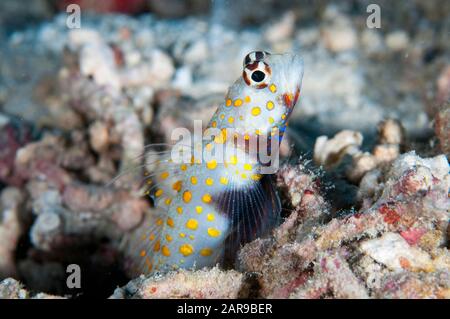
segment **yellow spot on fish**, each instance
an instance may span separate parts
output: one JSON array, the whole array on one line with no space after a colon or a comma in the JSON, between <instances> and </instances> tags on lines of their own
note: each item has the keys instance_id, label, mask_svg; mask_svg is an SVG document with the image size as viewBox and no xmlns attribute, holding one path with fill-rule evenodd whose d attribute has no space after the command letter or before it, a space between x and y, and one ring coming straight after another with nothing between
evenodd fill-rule
<instances>
[{"instance_id":1,"label":"yellow spot on fish","mask_svg":"<svg viewBox=\"0 0 450 319\"><path fill-rule=\"evenodd\" d=\"M163 246L162 249L162 253L164 256L169 257L171 253L170 254L170 250L167 246Z\"/></svg>"},{"instance_id":2,"label":"yellow spot on fish","mask_svg":"<svg viewBox=\"0 0 450 319\"><path fill-rule=\"evenodd\" d=\"M215 135L214 142L218 144L222 144L225 143L227 138L226 129L222 129L220 134L216 136Z\"/></svg>"},{"instance_id":3,"label":"yellow spot on fish","mask_svg":"<svg viewBox=\"0 0 450 319\"><path fill-rule=\"evenodd\" d=\"M227 185L228 183L228 178L224 177L220 177L220 183L224 185Z\"/></svg>"},{"instance_id":4,"label":"yellow spot on fish","mask_svg":"<svg viewBox=\"0 0 450 319\"><path fill-rule=\"evenodd\" d=\"M252 174L251 177L252 180L259 181L261 179L261 175L259 174Z\"/></svg>"},{"instance_id":5,"label":"yellow spot on fish","mask_svg":"<svg viewBox=\"0 0 450 319\"><path fill-rule=\"evenodd\" d=\"M241 176L242 179L247 179L247 175L244 173L242 173Z\"/></svg>"},{"instance_id":6,"label":"yellow spot on fish","mask_svg":"<svg viewBox=\"0 0 450 319\"><path fill-rule=\"evenodd\" d=\"M197 184L198 181L196 176L191 176L190 180L193 185Z\"/></svg>"},{"instance_id":7,"label":"yellow spot on fish","mask_svg":"<svg viewBox=\"0 0 450 319\"><path fill-rule=\"evenodd\" d=\"M197 213L199 214L202 213L203 209L202 206L196 206L195 208Z\"/></svg>"},{"instance_id":8,"label":"yellow spot on fish","mask_svg":"<svg viewBox=\"0 0 450 319\"><path fill-rule=\"evenodd\" d=\"M188 191L184 191L183 194L183 200L185 203L189 203L190 202L192 198L192 194L191 192L187 190Z\"/></svg>"},{"instance_id":9,"label":"yellow spot on fish","mask_svg":"<svg viewBox=\"0 0 450 319\"><path fill-rule=\"evenodd\" d=\"M213 237L217 237L221 234L220 230L219 230L215 228L209 227L211 228L208 228L207 232L209 236Z\"/></svg>"},{"instance_id":10,"label":"yellow spot on fish","mask_svg":"<svg viewBox=\"0 0 450 319\"><path fill-rule=\"evenodd\" d=\"M163 174L162 172L160 176L161 178L162 179L166 179L169 175L169 173L167 172L163 172Z\"/></svg>"},{"instance_id":11,"label":"yellow spot on fish","mask_svg":"<svg viewBox=\"0 0 450 319\"><path fill-rule=\"evenodd\" d=\"M166 206L167 205L170 205L172 200L171 198L167 198L165 201Z\"/></svg>"},{"instance_id":12,"label":"yellow spot on fish","mask_svg":"<svg viewBox=\"0 0 450 319\"><path fill-rule=\"evenodd\" d=\"M213 250L209 248L204 248L200 250L200 255L202 256L206 256L204 257L210 256L213 252Z\"/></svg>"},{"instance_id":13,"label":"yellow spot on fish","mask_svg":"<svg viewBox=\"0 0 450 319\"><path fill-rule=\"evenodd\" d=\"M211 125L213 128L217 127L217 122L215 121L214 120L211 124Z\"/></svg>"},{"instance_id":14,"label":"yellow spot on fish","mask_svg":"<svg viewBox=\"0 0 450 319\"><path fill-rule=\"evenodd\" d=\"M160 241L159 240L157 241L156 242L154 246L153 250L156 252L160 250Z\"/></svg>"},{"instance_id":15,"label":"yellow spot on fish","mask_svg":"<svg viewBox=\"0 0 450 319\"><path fill-rule=\"evenodd\" d=\"M268 118L269 124L273 124L274 123L274 119L271 117Z\"/></svg>"},{"instance_id":16,"label":"yellow spot on fish","mask_svg":"<svg viewBox=\"0 0 450 319\"><path fill-rule=\"evenodd\" d=\"M214 214L210 213L207 215L207 220L210 221L214 221L215 217Z\"/></svg>"},{"instance_id":17,"label":"yellow spot on fish","mask_svg":"<svg viewBox=\"0 0 450 319\"><path fill-rule=\"evenodd\" d=\"M155 239L155 235L153 234L152 233L149 237L150 242L151 241Z\"/></svg>"},{"instance_id":18,"label":"yellow spot on fish","mask_svg":"<svg viewBox=\"0 0 450 319\"><path fill-rule=\"evenodd\" d=\"M151 271L153 267L153 266L148 257L146 257L145 262L147 266L149 271Z\"/></svg>"},{"instance_id":19,"label":"yellow spot on fish","mask_svg":"<svg viewBox=\"0 0 450 319\"><path fill-rule=\"evenodd\" d=\"M170 242L174 239L168 234L165 236L167 241Z\"/></svg>"},{"instance_id":20,"label":"yellow spot on fish","mask_svg":"<svg viewBox=\"0 0 450 319\"><path fill-rule=\"evenodd\" d=\"M230 124L234 123L234 117L230 116L228 119L228 121Z\"/></svg>"},{"instance_id":21,"label":"yellow spot on fish","mask_svg":"<svg viewBox=\"0 0 450 319\"><path fill-rule=\"evenodd\" d=\"M167 220L167 225L173 228L174 227L174 223L173 219L169 217Z\"/></svg>"},{"instance_id":22,"label":"yellow spot on fish","mask_svg":"<svg viewBox=\"0 0 450 319\"><path fill-rule=\"evenodd\" d=\"M193 235L189 235L189 238L192 240L196 239L195 238L195 236Z\"/></svg>"},{"instance_id":23,"label":"yellow spot on fish","mask_svg":"<svg viewBox=\"0 0 450 319\"><path fill-rule=\"evenodd\" d=\"M242 105L243 103L241 99L236 99L234 102L234 106L238 107Z\"/></svg>"},{"instance_id":24,"label":"yellow spot on fish","mask_svg":"<svg viewBox=\"0 0 450 319\"><path fill-rule=\"evenodd\" d=\"M273 93L275 93L277 90L277 88L275 84L271 84L269 87L269 90Z\"/></svg>"},{"instance_id":25,"label":"yellow spot on fish","mask_svg":"<svg viewBox=\"0 0 450 319\"><path fill-rule=\"evenodd\" d=\"M256 129L255 132L256 135L261 135L261 133L260 129Z\"/></svg>"},{"instance_id":26,"label":"yellow spot on fish","mask_svg":"<svg viewBox=\"0 0 450 319\"><path fill-rule=\"evenodd\" d=\"M195 230L198 228L198 221L195 219L190 219L186 222L186 226L188 229Z\"/></svg>"},{"instance_id":27,"label":"yellow spot on fish","mask_svg":"<svg viewBox=\"0 0 450 319\"><path fill-rule=\"evenodd\" d=\"M246 96L245 98L245 102L248 103L252 102L251 101L251 100L250 96Z\"/></svg>"},{"instance_id":28,"label":"yellow spot on fish","mask_svg":"<svg viewBox=\"0 0 450 319\"><path fill-rule=\"evenodd\" d=\"M161 226L163 224L163 220L160 218L156 221L156 225Z\"/></svg>"},{"instance_id":29,"label":"yellow spot on fish","mask_svg":"<svg viewBox=\"0 0 450 319\"><path fill-rule=\"evenodd\" d=\"M179 205L176 209L178 214L182 214L183 210L184 209L180 206Z\"/></svg>"},{"instance_id":30,"label":"yellow spot on fish","mask_svg":"<svg viewBox=\"0 0 450 319\"><path fill-rule=\"evenodd\" d=\"M238 159L236 155L234 155L230 157L230 164L235 165L238 163Z\"/></svg>"},{"instance_id":31,"label":"yellow spot on fish","mask_svg":"<svg viewBox=\"0 0 450 319\"><path fill-rule=\"evenodd\" d=\"M272 101L268 101L266 105L266 106L268 110L272 110L274 107L274 103Z\"/></svg>"},{"instance_id":32,"label":"yellow spot on fish","mask_svg":"<svg viewBox=\"0 0 450 319\"><path fill-rule=\"evenodd\" d=\"M179 233L179 235L181 238L185 238L186 234L185 236L185 233Z\"/></svg>"},{"instance_id":33,"label":"yellow spot on fish","mask_svg":"<svg viewBox=\"0 0 450 319\"><path fill-rule=\"evenodd\" d=\"M261 112L261 111L260 107L253 107L251 111L251 114L254 116L258 116Z\"/></svg>"},{"instance_id":34,"label":"yellow spot on fish","mask_svg":"<svg viewBox=\"0 0 450 319\"><path fill-rule=\"evenodd\" d=\"M211 170L215 169L217 166L217 161L214 159L206 163L207 168Z\"/></svg>"},{"instance_id":35,"label":"yellow spot on fish","mask_svg":"<svg viewBox=\"0 0 450 319\"><path fill-rule=\"evenodd\" d=\"M206 178L205 183L206 185L211 186L213 185L214 181L211 177L207 177L209 178Z\"/></svg>"},{"instance_id":36,"label":"yellow spot on fish","mask_svg":"<svg viewBox=\"0 0 450 319\"><path fill-rule=\"evenodd\" d=\"M245 164L244 165L244 170L249 170L247 171L252 170L252 165L248 163L247 163Z\"/></svg>"},{"instance_id":37,"label":"yellow spot on fish","mask_svg":"<svg viewBox=\"0 0 450 319\"><path fill-rule=\"evenodd\" d=\"M226 102L226 106L231 106L232 102L231 99L227 99Z\"/></svg>"},{"instance_id":38,"label":"yellow spot on fish","mask_svg":"<svg viewBox=\"0 0 450 319\"><path fill-rule=\"evenodd\" d=\"M210 203L212 199L210 194L204 194L202 197L203 202L208 203Z\"/></svg>"},{"instance_id":39,"label":"yellow spot on fish","mask_svg":"<svg viewBox=\"0 0 450 319\"><path fill-rule=\"evenodd\" d=\"M158 189L155 193L156 198L157 197L159 197L163 194L163 190L162 189Z\"/></svg>"},{"instance_id":40,"label":"yellow spot on fish","mask_svg":"<svg viewBox=\"0 0 450 319\"><path fill-rule=\"evenodd\" d=\"M173 189L178 192L181 190L182 186L182 181L179 181L175 182L172 186Z\"/></svg>"},{"instance_id":41,"label":"yellow spot on fish","mask_svg":"<svg viewBox=\"0 0 450 319\"><path fill-rule=\"evenodd\" d=\"M222 115L221 113L220 118L222 121L225 117L225 115L223 114Z\"/></svg>"},{"instance_id":42,"label":"yellow spot on fish","mask_svg":"<svg viewBox=\"0 0 450 319\"><path fill-rule=\"evenodd\" d=\"M143 250L140 252L140 256L142 257L146 256L146 252L147 251Z\"/></svg>"},{"instance_id":43,"label":"yellow spot on fish","mask_svg":"<svg viewBox=\"0 0 450 319\"><path fill-rule=\"evenodd\" d=\"M184 244L180 246L179 251L182 255L186 257L187 256L191 255L194 251L194 249L192 245L188 244Z\"/></svg>"},{"instance_id":44,"label":"yellow spot on fish","mask_svg":"<svg viewBox=\"0 0 450 319\"><path fill-rule=\"evenodd\" d=\"M186 164L182 164L180 167L181 170L184 171L187 169L187 165Z\"/></svg>"},{"instance_id":45,"label":"yellow spot on fish","mask_svg":"<svg viewBox=\"0 0 450 319\"><path fill-rule=\"evenodd\" d=\"M283 120L286 119L286 115L284 113L281 117Z\"/></svg>"}]
</instances>

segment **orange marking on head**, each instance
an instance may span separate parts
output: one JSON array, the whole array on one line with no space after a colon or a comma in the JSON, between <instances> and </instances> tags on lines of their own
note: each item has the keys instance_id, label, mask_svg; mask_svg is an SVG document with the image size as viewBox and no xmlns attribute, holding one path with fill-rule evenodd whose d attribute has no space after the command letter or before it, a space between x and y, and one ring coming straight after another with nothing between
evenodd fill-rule
<instances>
[{"instance_id":1,"label":"orange marking on head","mask_svg":"<svg viewBox=\"0 0 450 319\"><path fill-rule=\"evenodd\" d=\"M292 94L288 93L284 93L283 95L283 99L285 104L288 108L292 107L293 98Z\"/></svg>"}]
</instances>

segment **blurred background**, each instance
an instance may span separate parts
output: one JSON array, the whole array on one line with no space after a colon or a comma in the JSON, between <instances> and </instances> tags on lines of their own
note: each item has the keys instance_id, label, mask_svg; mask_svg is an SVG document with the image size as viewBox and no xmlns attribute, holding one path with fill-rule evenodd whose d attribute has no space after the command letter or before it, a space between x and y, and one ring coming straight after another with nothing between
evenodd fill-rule
<instances>
[{"instance_id":1,"label":"blurred background","mask_svg":"<svg viewBox=\"0 0 450 319\"><path fill-rule=\"evenodd\" d=\"M292 115L287 142L296 154L311 158L316 138L322 135L331 136L344 129L359 131L364 138L363 149L370 149L375 142L378 123L387 117L399 120L405 131L409 149L424 155L448 153L448 100L450 96L450 1L402 1L358 0L346 1L278 0L244 1L228 0L41 0L25 1L3 0L0 4L0 208L11 211L0 222L0 278L14 276L21 279L34 291L65 293L65 265L75 261L87 269L83 295L108 296L113 288L127 282L116 243L122 234L137 225L149 204L136 194L117 187L113 192L102 187L125 168L136 164L136 157L144 152L144 145L169 141L171 130L177 127L192 127L194 118L207 122L224 96L229 85L240 76L243 57L250 51L260 49L275 53L291 51L301 54L306 62L300 102ZM367 6L377 4L381 11L380 28L367 28ZM68 26L69 13L65 10L69 4L78 4L81 10L80 29ZM437 117L440 127L433 126ZM292 153L287 147L283 155Z\"/></svg>"}]
</instances>

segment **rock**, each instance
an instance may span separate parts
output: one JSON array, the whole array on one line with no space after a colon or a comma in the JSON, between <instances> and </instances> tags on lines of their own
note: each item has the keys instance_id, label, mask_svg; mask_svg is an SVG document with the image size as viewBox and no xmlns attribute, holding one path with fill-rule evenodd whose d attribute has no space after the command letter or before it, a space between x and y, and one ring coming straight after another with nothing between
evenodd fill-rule
<instances>
[{"instance_id":1,"label":"rock","mask_svg":"<svg viewBox=\"0 0 450 319\"><path fill-rule=\"evenodd\" d=\"M358 181L367 173L373 170L377 167L377 161L375 157L371 154L367 152L355 154L352 159L352 165L348 168L347 172L347 176L350 181Z\"/></svg>"},{"instance_id":2,"label":"rock","mask_svg":"<svg viewBox=\"0 0 450 319\"><path fill-rule=\"evenodd\" d=\"M322 224L315 222L306 235L302 234L306 223L302 210L294 210L284 223L276 229L272 237L253 241L242 248L239 255L239 263L241 271L256 271L262 275L258 278L260 296L284 298L289 297L320 298L325 297L384 298L392 295L385 285L389 280L395 287L395 273L400 270L413 278L416 271L428 271L426 282L430 283L429 292L437 298L445 298L448 284L439 278L448 278L450 255L445 245L445 235L448 225L449 188L448 163L443 155L435 158L423 159L412 153L407 153L396 159L384 177L383 192L358 212L342 217L333 218ZM401 287L395 292L398 296L411 295L426 296L424 287L415 279L415 284ZM388 266L381 269L370 260L375 260ZM368 259L361 256L362 250L374 258ZM365 285L374 287L374 291L365 290ZM287 184L292 188L296 188L296 184ZM312 206L312 210L325 209ZM311 270L311 263L316 266Z\"/></svg>"},{"instance_id":3,"label":"rock","mask_svg":"<svg viewBox=\"0 0 450 319\"><path fill-rule=\"evenodd\" d=\"M382 283L382 287L375 292L375 296L378 298L401 299L450 299L450 280L448 272L428 273L415 273L401 272L403 273L393 274L384 278Z\"/></svg>"},{"instance_id":4,"label":"rock","mask_svg":"<svg viewBox=\"0 0 450 319\"><path fill-rule=\"evenodd\" d=\"M333 52L337 53L354 49L357 43L357 37L356 32L353 26L351 21L348 17L344 15L334 6L328 6L326 9L324 14L325 24L321 29L321 36L325 47L329 50Z\"/></svg>"},{"instance_id":5,"label":"rock","mask_svg":"<svg viewBox=\"0 0 450 319\"><path fill-rule=\"evenodd\" d=\"M65 298L48 294L42 293L33 294L26 290L21 283L16 280L12 278L6 278L0 282L0 299L65 299Z\"/></svg>"},{"instance_id":6,"label":"rock","mask_svg":"<svg viewBox=\"0 0 450 319\"><path fill-rule=\"evenodd\" d=\"M380 239L374 239L362 242L360 246L363 252L367 254L378 262L383 264L390 268L390 269L399 271L404 269L408 269L414 271L424 271L428 272L433 271L434 267L430 256L419 248L411 247L403 237L395 233L385 233Z\"/></svg>"},{"instance_id":7,"label":"rock","mask_svg":"<svg viewBox=\"0 0 450 319\"><path fill-rule=\"evenodd\" d=\"M355 31L351 27L347 26L336 26L338 27L333 26L325 29L322 32L322 37L326 48L333 52L340 52L353 49L355 47L357 39Z\"/></svg>"},{"instance_id":8,"label":"rock","mask_svg":"<svg viewBox=\"0 0 450 319\"><path fill-rule=\"evenodd\" d=\"M146 278L142 276L130 282L124 287L116 289L110 298L115 299L121 299L136 298L149 299L168 298L199 299L236 298L244 296L242 293L245 288L243 275L235 271L222 271L217 268L213 268L208 270L201 270L193 272L184 270L174 271L162 277L150 277Z\"/></svg>"},{"instance_id":9,"label":"rock","mask_svg":"<svg viewBox=\"0 0 450 319\"><path fill-rule=\"evenodd\" d=\"M130 87L146 85L156 88L162 88L169 82L175 72L175 68L171 57L169 56L161 50L157 49L153 49L149 55L150 62L136 66L122 71L120 77L123 86Z\"/></svg>"},{"instance_id":10,"label":"rock","mask_svg":"<svg viewBox=\"0 0 450 319\"><path fill-rule=\"evenodd\" d=\"M360 40L362 47L367 53L371 55L376 54L381 54L385 48L384 42L382 37L380 34L380 32L372 29L364 29L361 33Z\"/></svg>"},{"instance_id":11,"label":"rock","mask_svg":"<svg viewBox=\"0 0 450 319\"><path fill-rule=\"evenodd\" d=\"M285 41L291 37L294 31L295 27L295 15L293 11L288 11L282 16L280 20L274 23L268 27L263 36L267 42L274 44L278 42Z\"/></svg>"},{"instance_id":12,"label":"rock","mask_svg":"<svg viewBox=\"0 0 450 319\"><path fill-rule=\"evenodd\" d=\"M91 28L81 28L79 29L73 29L68 32L68 42L73 50L79 50L85 45L89 43L99 45L103 43L102 37L99 32Z\"/></svg>"},{"instance_id":13,"label":"rock","mask_svg":"<svg viewBox=\"0 0 450 319\"><path fill-rule=\"evenodd\" d=\"M12 185L20 185L22 181L15 170L14 163L16 155L19 149L27 143L31 141L31 132L28 126L21 123L17 125L11 122L8 117L1 116L0 121L4 122L0 126L0 181L8 182Z\"/></svg>"},{"instance_id":14,"label":"rock","mask_svg":"<svg viewBox=\"0 0 450 319\"><path fill-rule=\"evenodd\" d=\"M179 68L175 73L174 78L172 84L174 87L184 91L189 91L189 89L192 85L193 84L192 73L191 69L187 66L186 66Z\"/></svg>"},{"instance_id":15,"label":"rock","mask_svg":"<svg viewBox=\"0 0 450 319\"><path fill-rule=\"evenodd\" d=\"M347 154L351 155L355 154L359 152L359 148L362 144L363 139L362 135L358 132L346 130L341 132L336 135L331 139L329 139L325 136L321 136L317 138L314 148L314 160L317 165L324 165L325 167L329 167L337 165L343 158Z\"/></svg>"},{"instance_id":16,"label":"rock","mask_svg":"<svg viewBox=\"0 0 450 319\"><path fill-rule=\"evenodd\" d=\"M443 69L438 78L436 83L437 87L437 95L436 99L438 104L445 104L450 98L450 64Z\"/></svg>"},{"instance_id":17,"label":"rock","mask_svg":"<svg viewBox=\"0 0 450 319\"><path fill-rule=\"evenodd\" d=\"M441 151L447 155L447 157L450 157L450 101L441 106L435 116L435 133L439 140L439 144Z\"/></svg>"},{"instance_id":18,"label":"rock","mask_svg":"<svg viewBox=\"0 0 450 319\"><path fill-rule=\"evenodd\" d=\"M406 49L408 47L409 43L409 37L406 32L402 31L394 31L386 35L385 42L387 48L393 51L402 51Z\"/></svg>"},{"instance_id":19,"label":"rock","mask_svg":"<svg viewBox=\"0 0 450 319\"><path fill-rule=\"evenodd\" d=\"M116 64L113 50L108 45L101 43L86 43L80 50L80 70L81 74L87 77L92 77L97 84L101 86L105 85L117 90L120 89L121 85L119 75L116 68Z\"/></svg>"},{"instance_id":20,"label":"rock","mask_svg":"<svg viewBox=\"0 0 450 319\"><path fill-rule=\"evenodd\" d=\"M89 129L90 141L91 147L96 151L99 153L103 152L108 148L109 144L109 132L107 127L104 122L97 121L92 124Z\"/></svg>"},{"instance_id":21,"label":"rock","mask_svg":"<svg viewBox=\"0 0 450 319\"><path fill-rule=\"evenodd\" d=\"M209 50L207 42L204 40L198 40L195 42L186 49L182 56L184 64L191 65L200 63L207 59L209 55Z\"/></svg>"},{"instance_id":22,"label":"rock","mask_svg":"<svg viewBox=\"0 0 450 319\"><path fill-rule=\"evenodd\" d=\"M399 145L404 142L404 130L399 121L391 119L387 119L383 121L378 125L378 143L383 144L392 144Z\"/></svg>"},{"instance_id":23,"label":"rock","mask_svg":"<svg viewBox=\"0 0 450 319\"><path fill-rule=\"evenodd\" d=\"M15 258L16 248L23 231L23 223L24 215L22 211L23 207L22 208L24 197L22 193L18 188L9 187L3 190L0 197L0 242L2 243L0 246L0 277L16 276L16 267Z\"/></svg>"}]
</instances>

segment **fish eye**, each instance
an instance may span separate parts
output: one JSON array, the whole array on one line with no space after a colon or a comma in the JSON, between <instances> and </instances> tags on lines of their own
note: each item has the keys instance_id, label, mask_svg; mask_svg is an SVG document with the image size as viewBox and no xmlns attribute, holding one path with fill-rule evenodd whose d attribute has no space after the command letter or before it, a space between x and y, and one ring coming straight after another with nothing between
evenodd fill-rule
<instances>
[{"instance_id":1,"label":"fish eye","mask_svg":"<svg viewBox=\"0 0 450 319\"><path fill-rule=\"evenodd\" d=\"M265 77L265 73L259 70L257 70L252 73L251 78L254 82L259 82L263 81Z\"/></svg>"},{"instance_id":2,"label":"fish eye","mask_svg":"<svg viewBox=\"0 0 450 319\"><path fill-rule=\"evenodd\" d=\"M257 89L261 89L267 87L270 82L271 76L272 71L270 67L267 63L261 61L259 62L254 62L245 66L243 72L243 78L246 84Z\"/></svg>"}]
</instances>

